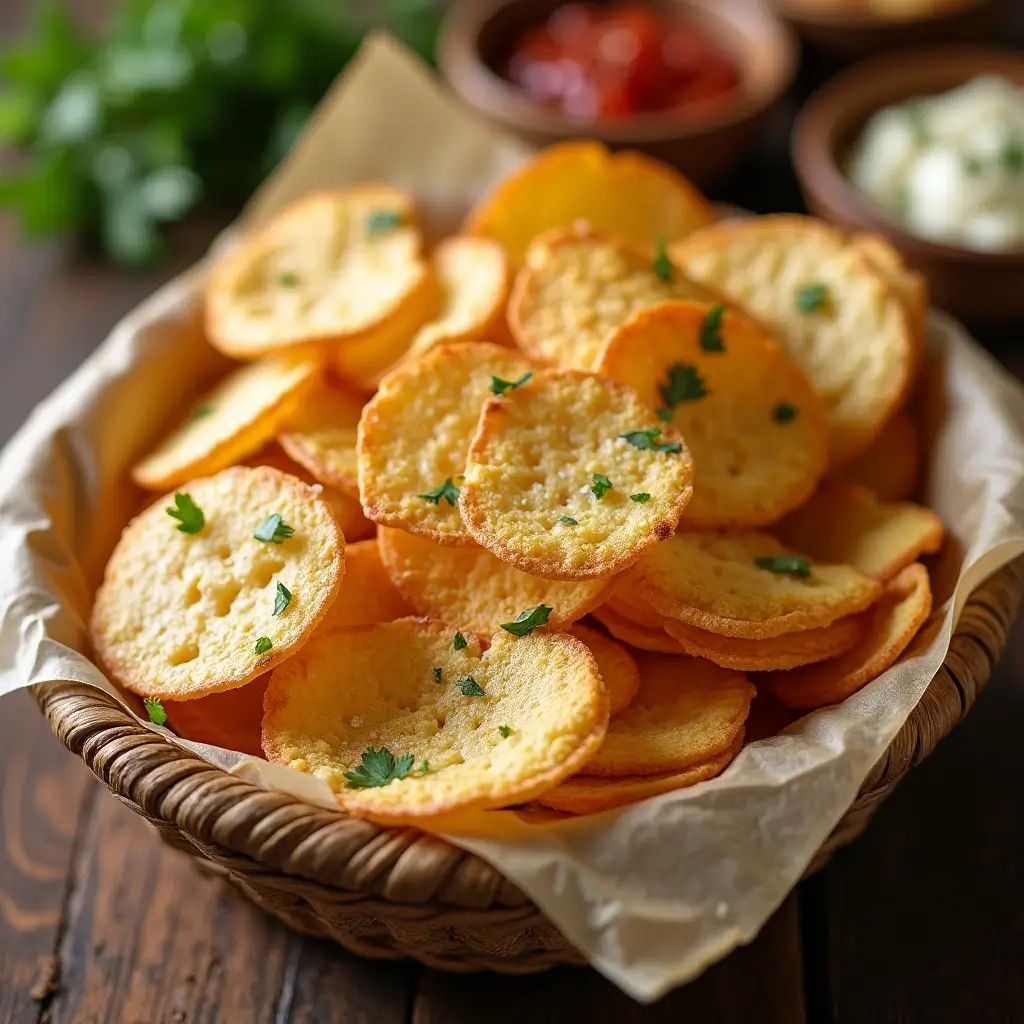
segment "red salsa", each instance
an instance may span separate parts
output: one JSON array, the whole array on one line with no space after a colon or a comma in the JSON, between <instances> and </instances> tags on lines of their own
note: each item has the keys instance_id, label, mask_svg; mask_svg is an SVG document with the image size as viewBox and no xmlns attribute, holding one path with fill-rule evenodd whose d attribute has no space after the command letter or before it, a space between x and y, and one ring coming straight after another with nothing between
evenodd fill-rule
<instances>
[{"instance_id":1,"label":"red salsa","mask_svg":"<svg viewBox=\"0 0 1024 1024\"><path fill-rule=\"evenodd\" d=\"M730 60L691 23L641 3L566 3L556 8L544 24L524 32L515 43L505 69L506 77L535 102L562 110L566 115L588 120L608 120L648 111L695 110L721 101L737 88L736 70Z\"/></svg>"}]
</instances>

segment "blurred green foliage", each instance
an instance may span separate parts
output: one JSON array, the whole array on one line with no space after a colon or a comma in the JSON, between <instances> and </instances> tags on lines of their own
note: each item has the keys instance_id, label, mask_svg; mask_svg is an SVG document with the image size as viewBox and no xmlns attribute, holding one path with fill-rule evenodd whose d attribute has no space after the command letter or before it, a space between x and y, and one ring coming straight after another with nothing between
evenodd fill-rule
<instances>
[{"instance_id":1,"label":"blurred green foliage","mask_svg":"<svg viewBox=\"0 0 1024 1024\"><path fill-rule=\"evenodd\" d=\"M79 30L59 2L39 4L26 40L0 53L0 143L22 151L16 171L0 179L0 205L17 209L24 234L34 237L70 231L99 244L115 260L128 266L152 263L166 251L162 225L181 218L203 200L237 207L284 156L313 107L358 47L370 19L357 13L355 0L121 0L104 33L94 40ZM439 16L435 0L389 0L373 4L373 23L384 25L431 62Z\"/></svg>"}]
</instances>

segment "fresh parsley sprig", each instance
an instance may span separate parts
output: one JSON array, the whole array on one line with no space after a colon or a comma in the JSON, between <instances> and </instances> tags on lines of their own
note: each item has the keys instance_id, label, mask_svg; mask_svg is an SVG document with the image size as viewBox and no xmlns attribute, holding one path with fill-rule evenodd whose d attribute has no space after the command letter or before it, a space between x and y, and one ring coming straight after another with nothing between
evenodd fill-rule
<instances>
[{"instance_id":1,"label":"fresh parsley sprig","mask_svg":"<svg viewBox=\"0 0 1024 1024\"><path fill-rule=\"evenodd\" d=\"M522 611L513 622L499 624L501 629L517 637L527 636L534 629L547 623L552 610L550 606L541 604Z\"/></svg>"},{"instance_id":2,"label":"fresh parsley sprig","mask_svg":"<svg viewBox=\"0 0 1024 1024\"><path fill-rule=\"evenodd\" d=\"M272 649L273 644L270 638L265 636L260 636L255 643L255 652L258 656L266 653Z\"/></svg>"},{"instance_id":3,"label":"fresh parsley sprig","mask_svg":"<svg viewBox=\"0 0 1024 1024\"><path fill-rule=\"evenodd\" d=\"M681 451L681 444L677 442L656 442L657 437L661 434L661 428L651 427L627 432L619 435L620 439L624 439L631 445L642 450L651 450L664 453L677 453Z\"/></svg>"},{"instance_id":4,"label":"fresh parsley sprig","mask_svg":"<svg viewBox=\"0 0 1024 1024\"><path fill-rule=\"evenodd\" d=\"M165 725L167 718L167 714L159 699L151 698L145 698L143 703L150 721L159 726Z\"/></svg>"},{"instance_id":5,"label":"fresh parsley sprig","mask_svg":"<svg viewBox=\"0 0 1024 1024\"><path fill-rule=\"evenodd\" d=\"M676 363L669 368L667 378L659 387L660 394L667 410L671 410L681 403L701 399L710 393L707 389L697 366ZM659 411L659 418L664 418Z\"/></svg>"},{"instance_id":6,"label":"fresh parsley sprig","mask_svg":"<svg viewBox=\"0 0 1024 1024\"><path fill-rule=\"evenodd\" d=\"M797 407L787 402L779 402L773 409L771 415L773 422L782 425L790 423L797 417L798 413Z\"/></svg>"},{"instance_id":7,"label":"fresh parsley sprig","mask_svg":"<svg viewBox=\"0 0 1024 1024\"><path fill-rule=\"evenodd\" d=\"M666 238L661 234L655 241L655 255L651 265L652 270L658 279L664 283L671 283L673 276L673 267L668 255L666 247Z\"/></svg>"},{"instance_id":8,"label":"fresh parsley sprig","mask_svg":"<svg viewBox=\"0 0 1024 1024\"><path fill-rule=\"evenodd\" d=\"M515 730L507 725L501 725L497 727L499 732L502 738L507 738L512 735Z\"/></svg>"},{"instance_id":9,"label":"fresh parsley sprig","mask_svg":"<svg viewBox=\"0 0 1024 1024\"><path fill-rule=\"evenodd\" d=\"M175 507L166 509L167 514L178 521L177 530L183 533L194 535L199 533L205 525L205 518L203 512L193 501L189 494L182 492L176 492L174 496Z\"/></svg>"},{"instance_id":10,"label":"fresh parsley sprig","mask_svg":"<svg viewBox=\"0 0 1024 1024\"><path fill-rule=\"evenodd\" d=\"M802 313L806 315L822 311L826 306L829 298L829 288L824 283L816 282L807 284L798 289L795 302L797 309Z\"/></svg>"},{"instance_id":11,"label":"fresh parsley sprig","mask_svg":"<svg viewBox=\"0 0 1024 1024\"><path fill-rule=\"evenodd\" d=\"M460 493L460 489L449 476L443 483L431 491L416 495L419 497L426 500L437 506L443 498L451 506L455 506L458 502Z\"/></svg>"},{"instance_id":12,"label":"fresh parsley sprig","mask_svg":"<svg viewBox=\"0 0 1024 1024\"><path fill-rule=\"evenodd\" d=\"M805 579L811 575L811 567L809 561L801 556L787 555L785 556L765 556L755 558L755 562L758 567L777 574L791 574Z\"/></svg>"},{"instance_id":13,"label":"fresh parsley sprig","mask_svg":"<svg viewBox=\"0 0 1024 1024\"><path fill-rule=\"evenodd\" d=\"M723 315L725 311L725 306L721 304L716 304L709 309L702 323L699 334L699 342L701 350L708 353L717 352L725 352L725 346L721 334L721 324Z\"/></svg>"},{"instance_id":14,"label":"fresh parsley sprig","mask_svg":"<svg viewBox=\"0 0 1024 1024\"><path fill-rule=\"evenodd\" d=\"M252 536L259 541L278 545L294 536L294 528L284 522L281 514L276 512L269 515L256 526Z\"/></svg>"},{"instance_id":15,"label":"fresh parsley sprig","mask_svg":"<svg viewBox=\"0 0 1024 1024\"><path fill-rule=\"evenodd\" d=\"M528 371L515 381L508 381L496 376L491 376L490 389L493 394L499 396L503 395L526 384L533 376L532 371Z\"/></svg>"},{"instance_id":16,"label":"fresh parsley sprig","mask_svg":"<svg viewBox=\"0 0 1024 1024\"><path fill-rule=\"evenodd\" d=\"M353 770L343 774L350 788L371 788L387 786L393 781L405 778L411 771L415 756L409 753L396 760L391 751L384 745L378 750L371 745L361 754L361 763Z\"/></svg>"},{"instance_id":17,"label":"fresh parsley sprig","mask_svg":"<svg viewBox=\"0 0 1024 1024\"><path fill-rule=\"evenodd\" d=\"M647 502L651 499L651 494L647 492L638 492L630 495L630 500L636 503L642 504Z\"/></svg>"},{"instance_id":18,"label":"fresh parsley sprig","mask_svg":"<svg viewBox=\"0 0 1024 1024\"><path fill-rule=\"evenodd\" d=\"M468 646L468 642L461 632L456 632L453 639L453 649L457 651L463 650Z\"/></svg>"},{"instance_id":19,"label":"fresh parsley sprig","mask_svg":"<svg viewBox=\"0 0 1024 1024\"><path fill-rule=\"evenodd\" d=\"M465 676L457 680L457 685L461 693L466 696L483 696L486 692L472 676Z\"/></svg>"},{"instance_id":20,"label":"fresh parsley sprig","mask_svg":"<svg viewBox=\"0 0 1024 1024\"><path fill-rule=\"evenodd\" d=\"M278 581L276 585L276 591L273 615L278 616L282 614L288 607L292 599L292 594L284 584Z\"/></svg>"},{"instance_id":21,"label":"fresh parsley sprig","mask_svg":"<svg viewBox=\"0 0 1024 1024\"><path fill-rule=\"evenodd\" d=\"M590 489L597 500L601 500L604 496L614 485L606 475L598 473L593 473Z\"/></svg>"}]
</instances>

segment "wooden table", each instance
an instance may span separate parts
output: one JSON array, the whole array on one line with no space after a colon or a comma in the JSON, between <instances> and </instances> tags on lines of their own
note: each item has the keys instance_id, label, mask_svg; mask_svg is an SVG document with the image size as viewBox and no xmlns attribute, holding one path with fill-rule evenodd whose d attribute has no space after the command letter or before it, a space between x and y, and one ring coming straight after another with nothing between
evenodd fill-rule
<instances>
[{"instance_id":1,"label":"wooden table","mask_svg":"<svg viewBox=\"0 0 1024 1024\"><path fill-rule=\"evenodd\" d=\"M642 1009L589 969L565 968L528 978L444 974L411 964L364 962L327 944L294 935L159 843L145 823L107 794L50 733L28 694L20 693L0 701L0 1021L153 1024L168 1022L390 1022L675 1021L774 1024L809 1022L1011 1022L1024 1020L1024 745L1024 624L1018 623L1002 666L969 718L883 807L865 837L790 896L755 941L654 1006ZM202 250L211 232L201 228L185 236L174 265L150 274L122 274L57 244L28 246L18 242L11 224L0 220L0 440L10 436L34 404L84 359L121 315ZM723 197L762 210L800 208L784 159L787 121L784 113L756 166ZM1020 330L984 331L980 335L1014 373L1024 375Z\"/></svg>"}]
</instances>

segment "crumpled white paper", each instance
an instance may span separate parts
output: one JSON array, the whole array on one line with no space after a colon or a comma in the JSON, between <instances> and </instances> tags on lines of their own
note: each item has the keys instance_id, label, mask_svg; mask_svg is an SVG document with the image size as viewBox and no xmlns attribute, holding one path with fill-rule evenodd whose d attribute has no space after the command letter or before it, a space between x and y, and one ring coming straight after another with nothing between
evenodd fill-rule
<instances>
[{"instance_id":1,"label":"crumpled white paper","mask_svg":"<svg viewBox=\"0 0 1024 1024\"><path fill-rule=\"evenodd\" d=\"M753 937L794 885L924 691L943 660L957 614L973 587L1024 550L1024 391L952 321L934 313L930 341L941 360L947 407L932 449L928 498L964 549L956 595L939 611L928 643L840 706L809 715L780 735L750 744L720 778L624 809L578 820L536 823L511 812L478 813L430 825L431 830L486 859L527 892L595 967L638 1000L650 1001ZM224 366L203 340L195 321L202 264L167 286L124 319L84 365L36 410L0 457L0 694L35 683L78 680L115 692L86 656L88 609L106 558L139 498L125 478L125 471ZM527 154L525 147L474 120L413 58L386 37L375 37L328 97L294 152L246 210L242 225L258 224L285 203L313 188L384 178L416 194L433 235L451 229L471 202ZM335 806L325 783L244 755L177 741L224 768L315 802Z\"/></svg>"}]
</instances>

